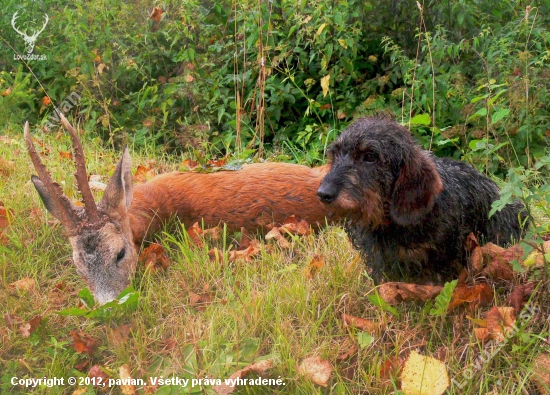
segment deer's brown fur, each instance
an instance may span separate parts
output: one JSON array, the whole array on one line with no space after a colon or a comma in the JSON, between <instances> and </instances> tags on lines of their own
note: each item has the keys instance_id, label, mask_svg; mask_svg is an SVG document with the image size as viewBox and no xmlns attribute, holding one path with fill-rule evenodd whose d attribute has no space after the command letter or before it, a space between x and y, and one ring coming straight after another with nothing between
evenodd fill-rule
<instances>
[{"instance_id":1,"label":"deer's brown fur","mask_svg":"<svg viewBox=\"0 0 550 395\"><path fill-rule=\"evenodd\" d=\"M196 173L174 172L157 176L147 183L135 186L133 202L129 211L130 221L135 243L140 244L146 234L156 231L162 226L162 222L174 215L187 227L198 221L203 221L208 228L225 222L229 230L234 231L243 228L254 231L272 223L281 223L291 215L307 220L314 228L326 224L325 217L331 217L331 213L323 207L315 193L323 177L329 170L327 166L312 169L306 166L283 163L258 163L243 166L241 170L210 173Z\"/></svg>"},{"instance_id":2,"label":"deer's brown fur","mask_svg":"<svg viewBox=\"0 0 550 395\"><path fill-rule=\"evenodd\" d=\"M145 236L157 230L170 218L176 217L188 227L197 221L211 227L225 222L230 230L258 230L270 223L280 223L292 215L305 220L315 227L322 226L327 220L337 220L324 205L319 202L316 193L322 179L329 170L327 166L314 169L304 166L281 163L263 163L246 165L239 171L223 171L209 174L173 172L157 176L147 183L133 186L129 151L125 149L99 203L95 204L87 182L83 149L74 130L61 113L61 121L71 136L75 153L74 157L77 167L76 177L85 202L85 208L76 206L63 193L59 185L54 183L33 146L28 123L25 126L25 138L29 154L39 175L31 178L48 211L61 222L69 238L73 251L73 258L77 271L87 283L95 297L100 303L111 301L128 285L135 272L139 247Z\"/></svg>"}]
</instances>

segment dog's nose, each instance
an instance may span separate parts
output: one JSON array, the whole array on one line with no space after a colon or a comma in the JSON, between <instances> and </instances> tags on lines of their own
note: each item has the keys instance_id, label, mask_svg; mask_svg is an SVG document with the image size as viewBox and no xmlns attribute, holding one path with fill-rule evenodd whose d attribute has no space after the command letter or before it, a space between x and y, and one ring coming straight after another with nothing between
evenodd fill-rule
<instances>
[{"instance_id":1,"label":"dog's nose","mask_svg":"<svg viewBox=\"0 0 550 395\"><path fill-rule=\"evenodd\" d=\"M328 204L332 202L336 199L337 195L337 193L336 189L332 187L325 184L321 184L317 191L318 198L324 203Z\"/></svg>"}]
</instances>

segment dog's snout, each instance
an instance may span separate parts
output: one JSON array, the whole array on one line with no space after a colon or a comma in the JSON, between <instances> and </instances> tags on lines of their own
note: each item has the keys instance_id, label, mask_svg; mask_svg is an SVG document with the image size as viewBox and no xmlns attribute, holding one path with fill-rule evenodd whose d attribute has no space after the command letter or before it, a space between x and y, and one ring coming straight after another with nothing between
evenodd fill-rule
<instances>
[{"instance_id":1,"label":"dog's snout","mask_svg":"<svg viewBox=\"0 0 550 395\"><path fill-rule=\"evenodd\" d=\"M328 204L334 201L336 198L338 194L337 190L332 185L324 183L323 182L319 188L318 187L317 194L319 199L324 203Z\"/></svg>"}]
</instances>

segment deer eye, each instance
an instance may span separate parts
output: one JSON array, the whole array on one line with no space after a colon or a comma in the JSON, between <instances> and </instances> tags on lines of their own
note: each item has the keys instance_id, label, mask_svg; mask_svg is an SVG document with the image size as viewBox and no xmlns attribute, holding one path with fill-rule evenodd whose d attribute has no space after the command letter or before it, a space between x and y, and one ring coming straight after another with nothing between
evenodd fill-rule
<instances>
[{"instance_id":1,"label":"deer eye","mask_svg":"<svg viewBox=\"0 0 550 395\"><path fill-rule=\"evenodd\" d=\"M377 161L378 159L378 154L372 151L368 151L364 153L363 157L363 161L367 163L372 163Z\"/></svg>"},{"instance_id":2,"label":"deer eye","mask_svg":"<svg viewBox=\"0 0 550 395\"><path fill-rule=\"evenodd\" d=\"M125 249L122 249L117 255L116 260L117 258L117 264L124 258L125 254Z\"/></svg>"}]
</instances>

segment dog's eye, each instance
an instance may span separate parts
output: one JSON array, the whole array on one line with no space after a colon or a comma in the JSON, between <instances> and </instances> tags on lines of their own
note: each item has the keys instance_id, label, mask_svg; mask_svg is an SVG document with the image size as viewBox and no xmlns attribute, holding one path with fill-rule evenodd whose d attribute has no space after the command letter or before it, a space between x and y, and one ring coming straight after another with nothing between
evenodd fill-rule
<instances>
[{"instance_id":1,"label":"dog's eye","mask_svg":"<svg viewBox=\"0 0 550 395\"><path fill-rule=\"evenodd\" d=\"M125 254L125 249L122 249L117 255L116 260L117 258L117 264L121 262L120 261L124 258Z\"/></svg>"},{"instance_id":2,"label":"dog's eye","mask_svg":"<svg viewBox=\"0 0 550 395\"><path fill-rule=\"evenodd\" d=\"M363 157L363 161L368 163L372 163L376 161L378 159L378 155L374 152L370 151L368 151L364 153Z\"/></svg>"}]
</instances>

